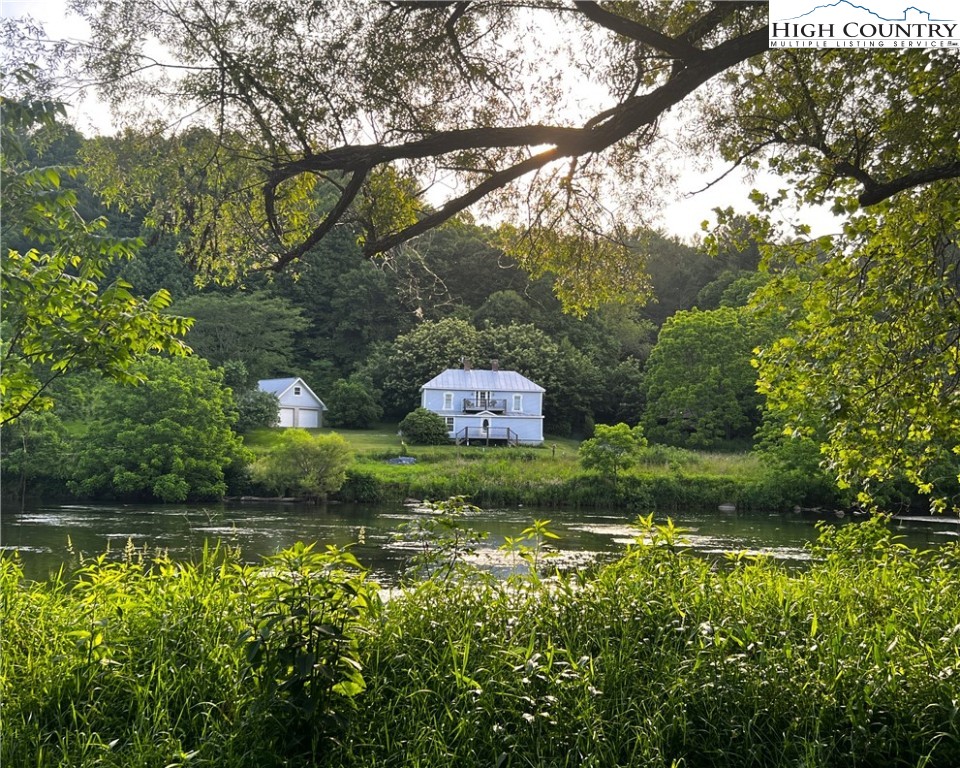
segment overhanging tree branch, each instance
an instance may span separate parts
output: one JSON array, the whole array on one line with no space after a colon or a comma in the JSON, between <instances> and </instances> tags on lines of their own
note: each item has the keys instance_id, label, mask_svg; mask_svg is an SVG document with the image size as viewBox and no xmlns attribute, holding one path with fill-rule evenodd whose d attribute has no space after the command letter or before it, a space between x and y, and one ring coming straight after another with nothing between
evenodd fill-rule
<instances>
[{"instance_id":1,"label":"overhanging tree branch","mask_svg":"<svg viewBox=\"0 0 960 768\"><path fill-rule=\"evenodd\" d=\"M648 26L603 9L598 3L578 0L573 4L579 12L591 21L616 33L662 51L675 58L690 62L698 60L705 52L684 40L670 37Z\"/></svg>"},{"instance_id":2,"label":"overhanging tree branch","mask_svg":"<svg viewBox=\"0 0 960 768\"><path fill-rule=\"evenodd\" d=\"M277 166L267 177L267 215L271 227L277 235L282 232L273 203L273 194L279 184L302 173L335 171L353 174L350 188L359 188L360 180L376 167L397 161L433 158L461 151L485 151L552 144L553 148L496 172L464 194L450 201L415 224L369 243L364 250L369 254L384 252L441 224L482 198L556 159L602 152L657 119L708 80L740 62L767 49L767 31L764 27L718 45L705 56L676 73L661 86L649 93L632 97L616 107L604 112L604 118L595 124L590 120L584 128L544 125L440 131L418 140L394 145L346 145ZM278 257L277 264L283 265L302 255L340 220L351 203L343 195L318 228L301 244Z\"/></svg>"},{"instance_id":3,"label":"overhanging tree branch","mask_svg":"<svg viewBox=\"0 0 960 768\"><path fill-rule=\"evenodd\" d=\"M866 207L875 205L895 195L900 192L937 181L960 178L960 161L927 168L921 169L884 183L878 183L868 177L862 181L865 188L858 198L860 205Z\"/></svg>"}]
</instances>

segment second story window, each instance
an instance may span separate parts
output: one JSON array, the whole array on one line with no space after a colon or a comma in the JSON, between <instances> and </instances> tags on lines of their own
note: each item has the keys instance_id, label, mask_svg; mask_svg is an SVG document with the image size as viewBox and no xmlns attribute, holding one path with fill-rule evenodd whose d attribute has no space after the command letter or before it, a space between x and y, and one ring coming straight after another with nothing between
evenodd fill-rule
<instances>
[{"instance_id":1,"label":"second story window","mask_svg":"<svg viewBox=\"0 0 960 768\"><path fill-rule=\"evenodd\" d=\"M451 392L445 392L443 396L443 410L453 410L453 402L454 394Z\"/></svg>"},{"instance_id":2,"label":"second story window","mask_svg":"<svg viewBox=\"0 0 960 768\"><path fill-rule=\"evenodd\" d=\"M295 386L293 392L295 396L300 396L302 390L300 386Z\"/></svg>"},{"instance_id":3,"label":"second story window","mask_svg":"<svg viewBox=\"0 0 960 768\"><path fill-rule=\"evenodd\" d=\"M522 403L522 395L518 394L514 394L513 396L512 411L519 412L523 410Z\"/></svg>"}]
</instances>

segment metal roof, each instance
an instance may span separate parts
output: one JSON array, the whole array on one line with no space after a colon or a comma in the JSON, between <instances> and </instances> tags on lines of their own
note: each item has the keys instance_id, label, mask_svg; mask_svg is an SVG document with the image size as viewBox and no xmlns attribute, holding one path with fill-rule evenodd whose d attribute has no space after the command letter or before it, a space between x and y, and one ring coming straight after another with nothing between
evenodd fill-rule
<instances>
[{"instance_id":1,"label":"metal roof","mask_svg":"<svg viewBox=\"0 0 960 768\"><path fill-rule=\"evenodd\" d=\"M480 369L465 370L461 369L447 369L423 385L420 389L433 389L479 391L532 392L544 393L545 389L524 376L514 371L502 370L497 371Z\"/></svg>"},{"instance_id":2,"label":"metal roof","mask_svg":"<svg viewBox=\"0 0 960 768\"><path fill-rule=\"evenodd\" d=\"M288 377L284 378L258 380L258 389L275 395L280 398L295 384L299 383L319 404L323 410L328 410L322 401L304 381L299 377Z\"/></svg>"}]
</instances>

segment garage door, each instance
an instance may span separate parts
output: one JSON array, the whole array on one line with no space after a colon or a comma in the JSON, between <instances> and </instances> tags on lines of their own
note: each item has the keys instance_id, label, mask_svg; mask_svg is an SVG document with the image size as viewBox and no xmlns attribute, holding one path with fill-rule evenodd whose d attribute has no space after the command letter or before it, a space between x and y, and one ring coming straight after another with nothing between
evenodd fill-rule
<instances>
[{"instance_id":1,"label":"garage door","mask_svg":"<svg viewBox=\"0 0 960 768\"><path fill-rule=\"evenodd\" d=\"M294 408L280 408L279 413L279 427L294 427Z\"/></svg>"},{"instance_id":2,"label":"garage door","mask_svg":"<svg viewBox=\"0 0 960 768\"><path fill-rule=\"evenodd\" d=\"M319 421L319 411L314 409L300 409L298 415L298 426L302 428L318 428L320 424Z\"/></svg>"}]
</instances>

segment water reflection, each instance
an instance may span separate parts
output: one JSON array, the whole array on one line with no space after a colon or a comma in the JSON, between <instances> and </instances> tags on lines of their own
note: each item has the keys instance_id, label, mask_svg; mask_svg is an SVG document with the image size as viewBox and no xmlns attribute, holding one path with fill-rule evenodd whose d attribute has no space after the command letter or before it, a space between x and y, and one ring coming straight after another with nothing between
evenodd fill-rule
<instances>
[{"instance_id":1,"label":"water reflection","mask_svg":"<svg viewBox=\"0 0 960 768\"><path fill-rule=\"evenodd\" d=\"M408 562L411 551L393 538L400 525L423 513L400 505L331 505L324 507L261 503L237 505L73 505L47 506L22 512L4 512L0 518L0 548L20 552L29 576L39 579L76 563L80 556L95 556L109 549L117 558L128 543L150 554L163 551L178 561L200 557L205 542L218 542L239 550L243 558L253 563L300 540L347 547L384 583L392 583ZM559 536L560 562L573 568L619 555L637 534L630 524L635 514L598 510L546 510L515 508L478 512L467 519L472 528L489 534L477 556L478 565L506 573L516 558L497 551L507 536L516 536L536 518L551 519L551 527ZM689 547L707 556L719 557L728 552L746 551L800 564L810 556L805 545L816 537L816 518L792 514L736 514L714 511L671 514ZM902 530L911 546L932 547L957 537L960 527L947 520L944 525L902 522Z\"/></svg>"}]
</instances>

